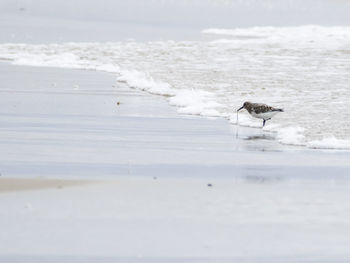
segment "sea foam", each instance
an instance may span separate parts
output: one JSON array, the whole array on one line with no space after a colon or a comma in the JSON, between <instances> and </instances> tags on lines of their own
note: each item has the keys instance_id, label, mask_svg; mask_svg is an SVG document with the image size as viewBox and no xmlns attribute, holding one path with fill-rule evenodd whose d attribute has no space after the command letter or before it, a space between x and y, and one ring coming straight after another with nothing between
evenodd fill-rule
<instances>
[{"instance_id":1,"label":"sea foam","mask_svg":"<svg viewBox=\"0 0 350 263\"><path fill-rule=\"evenodd\" d=\"M349 78L350 42L350 27L301 26L299 27L264 27L229 29L209 29L202 31L217 38L209 41L173 41L139 42L134 41L110 43L73 43L40 45L18 44L0 44L0 59L9 60L18 65L73 68L111 72L117 75L117 81L126 83L131 87L155 94L165 96L171 105L177 106L180 113L208 116L218 116L229 118L232 123L236 122L236 110L245 101L261 102L284 108L285 112L277 115L265 125L264 130L276 133L276 137L281 143L305 146L311 148L350 149L349 141L350 127L347 106L350 102ZM261 128L262 120L255 119L242 110L239 116L239 125Z\"/></svg>"}]
</instances>

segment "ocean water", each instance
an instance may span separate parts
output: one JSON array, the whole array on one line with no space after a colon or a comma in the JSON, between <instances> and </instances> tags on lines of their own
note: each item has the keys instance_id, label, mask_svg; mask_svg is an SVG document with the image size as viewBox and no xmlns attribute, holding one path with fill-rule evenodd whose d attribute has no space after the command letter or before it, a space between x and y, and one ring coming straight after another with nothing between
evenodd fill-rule
<instances>
[{"instance_id":1,"label":"ocean water","mask_svg":"<svg viewBox=\"0 0 350 263\"><path fill-rule=\"evenodd\" d=\"M275 133L278 141L284 144L299 145L311 148L350 149L350 112L348 108L350 101L350 27L342 26L329 26L308 25L289 27L255 27L226 29L210 28L201 31L203 37L199 40L185 41L159 41L139 42L134 40L103 43L18 44L0 44L0 59L19 65L46 66L106 71L116 74L118 82L125 82L131 87L167 97L170 104L178 107L179 113L209 116L217 116L227 118L235 126L237 120L236 111L244 101L261 102L274 106L283 108L285 112L277 115L264 126L264 131ZM245 111L239 114L238 125L257 127L261 127L262 121L249 116Z\"/></svg>"}]
</instances>

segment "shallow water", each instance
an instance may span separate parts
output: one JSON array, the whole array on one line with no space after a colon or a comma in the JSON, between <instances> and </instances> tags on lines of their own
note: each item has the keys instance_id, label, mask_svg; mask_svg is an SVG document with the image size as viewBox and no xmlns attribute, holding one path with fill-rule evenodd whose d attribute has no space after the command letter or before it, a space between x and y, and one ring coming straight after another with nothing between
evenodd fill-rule
<instances>
[{"instance_id":1,"label":"shallow water","mask_svg":"<svg viewBox=\"0 0 350 263\"><path fill-rule=\"evenodd\" d=\"M178 112L188 114L197 114L207 116L220 116L228 118L233 123L237 122L235 111L245 101L261 102L284 108L285 112L278 115L268 122L264 130L277 132L277 138L281 143L307 146L313 148L327 148L350 149L350 113L346 107L350 102L349 78L350 63L350 27L298 26L300 27L265 27L243 28L229 30L219 29L209 29L201 31L208 40L194 41L163 41L143 42L129 41L110 43L75 43L38 45L22 44L0 44L0 59L11 60L14 64L89 69L118 73L118 81L127 83L132 87L167 96L170 103L179 107ZM239 125L261 127L261 120L252 118L245 113L239 115Z\"/></svg>"}]
</instances>

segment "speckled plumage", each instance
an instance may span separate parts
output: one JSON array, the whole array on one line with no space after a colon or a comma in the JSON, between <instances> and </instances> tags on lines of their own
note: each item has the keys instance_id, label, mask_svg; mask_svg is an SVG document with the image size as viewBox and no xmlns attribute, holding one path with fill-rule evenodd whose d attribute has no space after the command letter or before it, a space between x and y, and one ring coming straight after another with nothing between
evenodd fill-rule
<instances>
[{"instance_id":1,"label":"speckled plumage","mask_svg":"<svg viewBox=\"0 0 350 263\"><path fill-rule=\"evenodd\" d=\"M259 103L244 102L243 106L237 110L237 112L242 109L244 108L245 109L254 117L258 118L263 119L263 128L264 126L266 121L271 119L273 116L279 112L283 112L283 109L273 107L265 104Z\"/></svg>"}]
</instances>

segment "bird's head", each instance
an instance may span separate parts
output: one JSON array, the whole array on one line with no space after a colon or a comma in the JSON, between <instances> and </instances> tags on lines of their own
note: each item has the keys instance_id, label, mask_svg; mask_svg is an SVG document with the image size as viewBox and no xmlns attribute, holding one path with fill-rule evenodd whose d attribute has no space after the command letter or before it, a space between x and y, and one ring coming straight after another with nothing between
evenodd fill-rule
<instances>
[{"instance_id":1,"label":"bird's head","mask_svg":"<svg viewBox=\"0 0 350 263\"><path fill-rule=\"evenodd\" d=\"M247 101L245 102L244 102L243 106L238 109L237 112L244 108L247 109L247 106L248 108L250 104L251 106L251 103Z\"/></svg>"}]
</instances>

